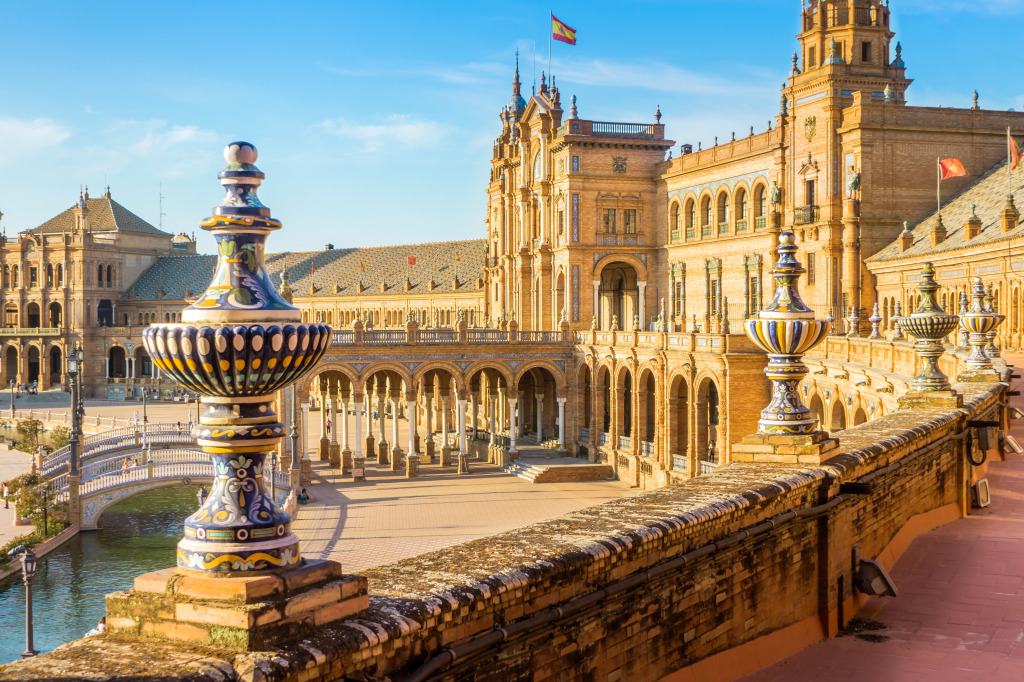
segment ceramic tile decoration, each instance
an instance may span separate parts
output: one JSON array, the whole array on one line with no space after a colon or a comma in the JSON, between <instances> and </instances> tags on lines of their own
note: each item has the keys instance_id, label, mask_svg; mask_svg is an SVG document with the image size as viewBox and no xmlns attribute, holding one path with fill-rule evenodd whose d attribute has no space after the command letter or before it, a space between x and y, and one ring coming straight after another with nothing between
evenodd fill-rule
<instances>
[{"instance_id":1,"label":"ceramic tile decoration","mask_svg":"<svg viewBox=\"0 0 1024 682\"><path fill-rule=\"evenodd\" d=\"M279 295L264 265L264 244L270 232L281 227L256 195L264 175L255 165L258 151L246 141L229 144L224 153L228 166L218 175L227 192L224 200L201 225L216 237L218 258L213 278L205 293L182 313L180 324L156 324L144 330L144 344L155 365L186 388L199 394L205 409L192 433L215 466L215 481L202 507L185 521L184 537L178 544L177 563L182 568L214 572L254 572L293 567L300 559L299 540L290 530L291 518L276 506L264 483L264 461L285 433L285 427L271 407L274 393L298 380L315 366L330 344L332 329L325 324L301 324L301 313Z\"/></svg>"},{"instance_id":2,"label":"ceramic tile decoration","mask_svg":"<svg viewBox=\"0 0 1024 682\"><path fill-rule=\"evenodd\" d=\"M922 360L921 369L911 382L911 391L918 392L950 391L951 387L948 378L939 368L937 363L944 351L941 340L955 330L959 322L958 316L946 313L936 300L935 293L940 287L935 280L935 271L932 263L926 261L922 268L921 281L917 289L921 292L921 301L917 310L910 315L899 318L900 327L917 339L915 351Z\"/></svg>"},{"instance_id":3,"label":"ceramic tile decoration","mask_svg":"<svg viewBox=\"0 0 1024 682\"><path fill-rule=\"evenodd\" d=\"M793 232L782 232L779 237L778 259L771 272L776 282L775 296L768 306L759 313L757 318L746 321L744 326L746 335L768 354L769 362L764 372L773 385L773 400L761 413L757 432L767 434L800 435L811 434L817 430L815 417L802 401L796 388L808 371L802 360L802 355L822 341L830 333L830 321L814 319L814 313L801 300L797 286L798 277L806 271L794 256L798 249Z\"/></svg>"}]
</instances>

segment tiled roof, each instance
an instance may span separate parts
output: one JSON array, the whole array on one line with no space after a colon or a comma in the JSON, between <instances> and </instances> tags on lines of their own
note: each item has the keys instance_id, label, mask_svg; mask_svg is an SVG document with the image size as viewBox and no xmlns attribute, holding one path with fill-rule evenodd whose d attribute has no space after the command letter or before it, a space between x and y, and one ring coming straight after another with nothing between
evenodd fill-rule
<instances>
[{"instance_id":1,"label":"tiled roof","mask_svg":"<svg viewBox=\"0 0 1024 682\"><path fill-rule=\"evenodd\" d=\"M946 238L939 244L932 247L931 232L937 221L937 212L910 229L914 236L914 244L904 252L900 251L899 239L867 259L866 263L878 263L943 253L980 245L990 244L1023 235L1022 224L1007 233L1001 232L1001 218L1008 193L1006 161L1001 161L987 171L941 209L942 221L947 233ZM1018 211L1024 210L1024 168L1012 172L1010 185ZM965 225L971 214L971 205L975 205L977 215L982 222L981 232L971 240L966 239Z\"/></svg>"},{"instance_id":2,"label":"tiled roof","mask_svg":"<svg viewBox=\"0 0 1024 682\"><path fill-rule=\"evenodd\" d=\"M135 232L170 236L169 234L153 226L118 203L105 195L100 197L86 199L89 229L93 232ZM34 234L72 232L74 227L73 206L39 226L27 231Z\"/></svg>"},{"instance_id":3,"label":"tiled roof","mask_svg":"<svg viewBox=\"0 0 1024 682\"><path fill-rule=\"evenodd\" d=\"M435 294L452 293L451 283L454 279L457 267L461 291L476 290L475 280L481 276L486 249L486 240L465 240L451 242L267 254L266 263L275 285L281 289L281 270L287 270L290 285L296 297L367 296L393 295L398 296L419 295L430 291L428 284L432 277L436 285ZM123 300L178 300L198 297L209 285L216 260L215 255L161 256L123 296ZM404 286L407 276L414 286L407 292ZM411 256L416 259L416 265L409 266L407 259ZM388 283L388 291L381 292L381 282ZM365 288L362 292L357 291L360 280ZM315 282L316 291L310 294L310 285ZM162 297L157 295L161 289L165 292ZM366 271L360 273L360 262Z\"/></svg>"}]
</instances>

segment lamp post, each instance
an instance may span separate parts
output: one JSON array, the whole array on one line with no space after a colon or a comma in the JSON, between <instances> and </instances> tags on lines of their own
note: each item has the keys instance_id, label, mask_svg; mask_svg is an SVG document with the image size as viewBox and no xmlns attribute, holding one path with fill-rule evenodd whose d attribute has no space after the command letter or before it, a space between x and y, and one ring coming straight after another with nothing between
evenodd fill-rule
<instances>
[{"instance_id":1,"label":"lamp post","mask_svg":"<svg viewBox=\"0 0 1024 682\"><path fill-rule=\"evenodd\" d=\"M11 394L11 417L12 421L15 420L15 381L11 379L9 383Z\"/></svg>"},{"instance_id":2,"label":"lamp post","mask_svg":"<svg viewBox=\"0 0 1024 682\"><path fill-rule=\"evenodd\" d=\"M145 387L142 389L143 407L143 425L148 424L147 405L147 400L149 396L149 389Z\"/></svg>"},{"instance_id":3,"label":"lamp post","mask_svg":"<svg viewBox=\"0 0 1024 682\"><path fill-rule=\"evenodd\" d=\"M77 408L79 419L79 424L81 424L81 419L85 417L84 401L83 378L84 372L81 371L84 361L84 349L79 345L77 345L77 349L78 365L80 370L78 373L78 397Z\"/></svg>"},{"instance_id":4,"label":"lamp post","mask_svg":"<svg viewBox=\"0 0 1024 682\"><path fill-rule=\"evenodd\" d=\"M69 443L69 476L78 476L79 440L81 426L78 408L78 377L80 373L78 348L76 347L69 350L67 357L67 373L70 379L71 399L71 431Z\"/></svg>"},{"instance_id":5,"label":"lamp post","mask_svg":"<svg viewBox=\"0 0 1024 682\"><path fill-rule=\"evenodd\" d=\"M32 582L37 566L37 558L30 549L19 546L9 552L9 556L13 557L20 553L22 554L23 570L23 576L26 588L26 649L21 655L22 659L36 656L39 652L33 648L33 625L32 594L31 590Z\"/></svg>"}]
</instances>

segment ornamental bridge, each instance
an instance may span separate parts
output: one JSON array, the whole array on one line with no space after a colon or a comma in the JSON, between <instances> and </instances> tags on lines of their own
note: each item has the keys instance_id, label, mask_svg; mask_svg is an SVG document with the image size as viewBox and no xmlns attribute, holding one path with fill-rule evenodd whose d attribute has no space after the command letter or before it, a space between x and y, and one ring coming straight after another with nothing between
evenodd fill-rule
<instances>
[{"instance_id":1,"label":"ornamental bridge","mask_svg":"<svg viewBox=\"0 0 1024 682\"><path fill-rule=\"evenodd\" d=\"M81 511L79 530L98 530L101 516L106 509L120 501L153 489L198 483L212 485L214 470L210 458L199 449L189 431L189 427L174 423L155 423L137 426L117 428L85 437L80 441L79 480L77 487L77 504ZM54 503L72 502L68 471L70 459L70 446L64 446L37 463L36 471L47 481ZM274 478L278 491L290 488L287 470L278 470Z\"/></svg>"}]
</instances>

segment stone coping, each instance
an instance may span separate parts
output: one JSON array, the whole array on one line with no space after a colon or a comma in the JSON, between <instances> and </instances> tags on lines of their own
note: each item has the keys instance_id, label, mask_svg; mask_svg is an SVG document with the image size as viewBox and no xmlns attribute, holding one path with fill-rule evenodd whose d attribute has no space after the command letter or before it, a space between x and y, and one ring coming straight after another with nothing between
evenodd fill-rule
<instances>
[{"instance_id":1,"label":"stone coping","mask_svg":"<svg viewBox=\"0 0 1024 682\"><path fill-rule=\"evenodd\" d=\"M216 655L244 679L283 679L301 670L341 659L357 664L388 640L407 641L419 632L429 637L421 655L435 651L452 638L439 631L451 617L478 619L480 634L550 604L581 595L654 564L702 546L778 514L821 503L824 490L834 495L840 482L854 479L904 458L925 445L955 432L966 417L996 407L1003 384L958 384L965 406L952 410L902 410L839 433L841 453L817 467L737 462L695 479L587 508L530 526L364 571L369 583L370 607L362 613L326 626L301 641L283 642L270 654L258 653L235 657L223 651ZM105 648L121 646L103 637L77 642L49 655L17 663L0 672L0 679L51 679L70 654L110 657ZM183 652L171 650L167 660L186 660ZM207 661L197 653L191 661ZM180 679L218 679L199 676ZM587 570L601 564L602 571Z\"/></svg>"}]
</instances>

